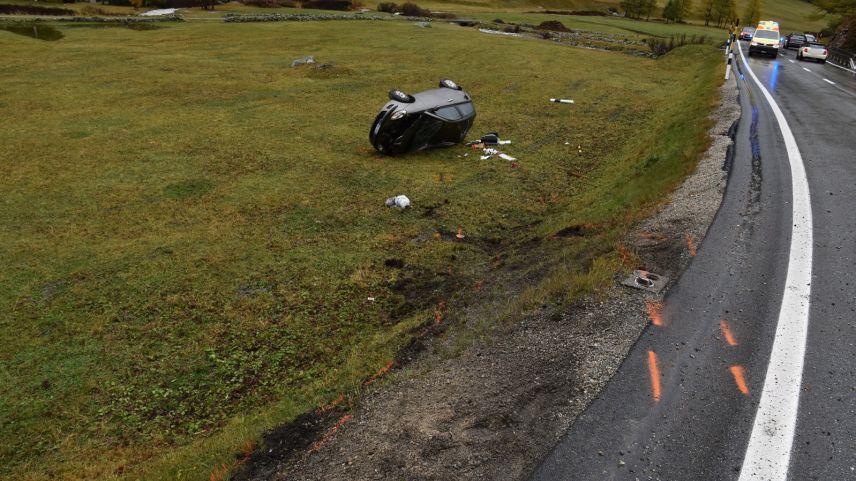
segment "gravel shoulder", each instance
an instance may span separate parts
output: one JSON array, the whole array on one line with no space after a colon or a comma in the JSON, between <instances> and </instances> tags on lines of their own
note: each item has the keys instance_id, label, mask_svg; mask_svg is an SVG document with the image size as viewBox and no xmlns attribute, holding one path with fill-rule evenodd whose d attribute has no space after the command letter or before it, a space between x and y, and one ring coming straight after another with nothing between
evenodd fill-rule
<instances>
[{"instance_id":1,"label":"gravel shoulder","mask_svg":"<svg viewBox=\"0 0 856 481\"><path fill-rule=\"evenodd\" d=\"M493 333L489 342L470 346L451 358L427 351L408 367L407 375L391 380L368 393L346 420L325 442L297 455L236 477L241 479L338 480L386 479L431 480L466 479L515 480L526 478L606 384L649 322L645 303L659 300L663 294L621 286L624 273L617 275L612 287L574 306L544 306L507 330ZM638 257L641 268L676 279L692 259L719 207L727 182L727 157L732 142L729 132L741 114L734 78L722 85L720 106L712 113L711 145L696 169L654 216L641 224L625 242Z\"/></svg>"}]
</instances>

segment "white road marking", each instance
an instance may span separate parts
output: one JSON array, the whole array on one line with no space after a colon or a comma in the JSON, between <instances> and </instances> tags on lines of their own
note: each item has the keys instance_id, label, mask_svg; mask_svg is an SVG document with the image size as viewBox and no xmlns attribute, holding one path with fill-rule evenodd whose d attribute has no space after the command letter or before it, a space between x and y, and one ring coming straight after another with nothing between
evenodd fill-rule
<instances>
[{"instance_id":1,"label":"white road marking","mask_svg":"<svg viewBox=\"0 0 856 481\"><path fill-rule=\"evenodd\" d=\"M808 327L811 286L813 236L810 194L804 164L793 134L784 115L772 96L755 75L740 48L740 54L746 69L766 99L775 116L784 140L790 166L792 183L792 229L786 281L771 354L761 395L752 430L738 481L786 481L796 426Z\"/></svg>"},{"instance_id":2,"label":"white road marking","mask_svg":"<svg viewBox=\"0 0 856 481\"><path fill-rule=\"evenodd\" d=\"M856 70L853 70L836 64L830 61L829 60L826 64L840 69L847 70L845 71L856 73Z\"/></svg>"},{"instance_id":3,"label":"white road marking","mask_svg":"<svg viewBox=\"0 0 856 481\"><path fill-rule=\"evenodd\" d=\"M832 85L836 85L836 83L832 81L825 78L823 78L824 81Z\"/></svg>"},{"instance_id":4,"label":"white road marking","mask_svg":"<svg viewBox=\"0 0 856 481\"><path fill-rule=\"evenodd\" d=\"M787 60L791 63L795 63L795 61L791 59L789 59Z\"/></svg>"},{"instance_id":5,"label":"white road marking","mask_svg":"<svg viewBox=\"0 0 856 481\"><path fill-rule=\"evenodd\" d=\"M803 67L803 71L804 70L808 72L811 72L811 70L807 68Z\"/></svg>"}]
</instances>

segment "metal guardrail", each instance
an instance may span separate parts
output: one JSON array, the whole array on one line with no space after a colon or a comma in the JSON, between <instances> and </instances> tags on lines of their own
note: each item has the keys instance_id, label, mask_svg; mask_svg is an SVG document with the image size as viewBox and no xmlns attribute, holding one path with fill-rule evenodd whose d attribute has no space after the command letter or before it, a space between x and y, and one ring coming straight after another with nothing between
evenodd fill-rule
<instances>
[{"instance_id":1,"label":"metal guardrail","mask_svg":"<svg viewBox=\"0 0 856 481\"><path fill-rule=\"evenodd\" d=\"M851 69L856 70L856 54L834 47L829 47L828 50L829 54L827 60L837 65Z\"/></svg>"}]
</instances>

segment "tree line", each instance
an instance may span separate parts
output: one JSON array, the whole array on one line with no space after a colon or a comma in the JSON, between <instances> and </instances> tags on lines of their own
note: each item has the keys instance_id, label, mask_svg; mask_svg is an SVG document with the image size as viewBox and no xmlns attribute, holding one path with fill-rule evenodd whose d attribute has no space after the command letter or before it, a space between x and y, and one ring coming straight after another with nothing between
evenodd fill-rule
<instances>
[{"instance_id":1,"label":"tree line","mask_svg":"<svg viewBox=\"0 0 856 481\"><path fill-rule=\"evenodd\" d=\"M720 27L732 25L740 18L737 9L736 0L701 0L698 13L704 20L706 26L714 25ZM662 12L662 17L668 22L682 22L692 15L694 6L692 0L668 0ZM654 13L657 7L656 0L621 0L620 5L627 17L636 19L643 18L649 19ZM744 24L755 25L760 19L760 0L750 0L744 13ZM827 1L850 2L856 2L856 0L827 0Z\"/></svg>"}]
</instances>

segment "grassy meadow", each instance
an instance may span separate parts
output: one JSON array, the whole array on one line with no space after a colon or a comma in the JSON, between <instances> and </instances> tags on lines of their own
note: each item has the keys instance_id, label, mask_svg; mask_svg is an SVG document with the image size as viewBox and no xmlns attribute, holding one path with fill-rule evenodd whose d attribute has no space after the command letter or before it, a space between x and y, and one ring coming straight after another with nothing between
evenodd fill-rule
<instances>
[{"instance_id":1,"label":"grassy meadow","mask_svg":"<svg viewBox=\"0 0 856 481\"><path fill-rule=\"evenodd\" d=\"M0 135L0 478L12 480L83 479L206 480L267 429L346 393L357 393L362 381L388 364L421 324L469 302L475 285L504 294L508 288L496 279L515 279L532 301L586 291L618 269L614 249L628 228L690 171L707 142L705 121L722 74L722 52L707 46L683 47L657 60L563 46L541 40L508 38L443 24L424 30L406 22L343 22L238 24L190 22L147 31L58 25L65 38L50 43L0 30L0 112L5 120ZM368 143L368 128L391 87L414 91L433 87L440 78L454 78L472 94L478 113L472 135L495 131L514 142L504 150L519 159L516 165L496 158L483 161L463 146L394 158L378 156ZM502 266L540 266L541 277L523 281ZM385 198L408 194L414 207L401 212L384 207ZM584 237L550 239L558 230L575 225L587 225ZM289 67L293 58L310 54L326 66ZM548 104L547 97L574 98L575 105ZM506 300L509 310L527 308Z\"/></svg>"}]
</instances>

